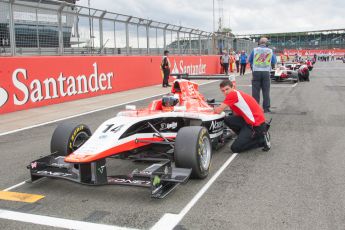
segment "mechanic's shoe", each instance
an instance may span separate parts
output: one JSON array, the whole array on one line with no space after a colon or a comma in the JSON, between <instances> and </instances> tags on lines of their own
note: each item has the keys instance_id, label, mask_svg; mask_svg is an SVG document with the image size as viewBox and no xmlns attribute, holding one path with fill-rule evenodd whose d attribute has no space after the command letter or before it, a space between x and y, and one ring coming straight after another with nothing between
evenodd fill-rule
<instances>
[{"instance_id":1,"label":"mechanic's shoe","mask_svg":"<svg viewBox=\"0 0 345 230\"><path fill-rule=\"evenodd\" d=\"M268 108L266 109L264 109L264 113L270 113L272 111Z\"/></svg>"},{"instance_id":2,"label":"mechanic's shoe","mask_svg":"<svg viewBox=\"0 0 345 230\"><path fill-rule=\"evenodd\" d=\"M167 87L171 87L171 85L169 84L166 85Z\"/></svg>"},{"instance_id":3,"label":"mechanic's shoe","mask_svg":"<svg viewBox=\"0 0 345 230\"><path fill-rule=\"evenodd\" d=\"M272 117L269 122L265 122L266 128L265 126L267 132L270 128L272 120Z\"/></svg>"},{"instance_id":4,"label":"mechanic's shoe","mask_svg":"<svg viewBox=\"0 0 345 230\"><path fill-rule=\"evenodd\" d=\"M262 149L264 151L269 151L271 149L270 134L268 131L264 134L264 142L263 146L264 145Z\"/></svg>"}]
</instances>

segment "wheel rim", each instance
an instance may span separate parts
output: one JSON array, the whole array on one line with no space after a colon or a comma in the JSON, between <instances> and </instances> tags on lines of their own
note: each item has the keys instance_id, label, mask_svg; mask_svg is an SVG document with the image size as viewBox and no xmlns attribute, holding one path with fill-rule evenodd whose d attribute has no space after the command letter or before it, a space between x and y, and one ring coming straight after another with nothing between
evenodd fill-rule
<instances>
[{"instance_id":1,"label":"wheel rim","mask_svg":"<svg viewBox=\"0 0 345 230\"><path fill-rule=\"evenodd\" d=\"M203 170L207 170L209 167L211 159L211 145L209 139L205 136L204 135L200 148L200 153L201 167Z\"/></svg>"},{"instance_id":2,"label":"wheel rim","mask_svg":"<svg viewBox=\"0 0 345 230\"><path fill-rule=\"evenodd\" d=\"M72 144L72 147L73 151L77 149L83 144L84 144L89 137L89 134L87 132L83 131L81 132L79 132L75 138Z\"/></svg>"}]
</instances>

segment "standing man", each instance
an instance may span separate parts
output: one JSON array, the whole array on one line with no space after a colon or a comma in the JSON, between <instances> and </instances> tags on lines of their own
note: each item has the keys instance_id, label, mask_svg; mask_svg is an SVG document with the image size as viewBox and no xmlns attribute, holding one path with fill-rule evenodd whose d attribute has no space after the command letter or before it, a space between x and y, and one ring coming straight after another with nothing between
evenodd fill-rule
<instances>
[{"instance_id":1,"label":"standing man","mask_svg":"<svg viewBox=\"0 0 345 230\"><path fill-rule=\"evenodd\" d=\"M235 153L239 153L250 149L262 147L264 151L269 151L271 147L270 139L270 135L268 131L270 125L265 122L265 117L261 107L255 100L253 97L238 90L235 90L231 81L229 80L223 80L220 84L220 89L225 97L224 101L219 106L214 109L214 113L221 113L226 107L230 107L234 115L225 116L224 120L225 124L237 134L237 137L231 146L231 150Z\"/></svg>"},{"instance_id":2,"label":"standing man","mask_svg":"<svg viewBox=\"0 0 345 230\"><path fill-rule=\"evenodd\" d=\"M221 59L219 59L220 61L220 66L221 66L220 70L220 74L224 74L224 67L222 62L222 58L223 54L222 52L219 58Z\"/></svg>"},{"instance_id":3,"label":"standing man","mask_svg":"<svg viewBox=\"0 0 345 230\"><path fill-rule=\"evenodd\" d=\"M270 109L270 74L271 66L276 64L276 58L273 53L272 49L268 48L267 45L268 40L266 37L262 37L259 41L259 46L255 48L251 53L249 59L252 71L253 78L252 79L252 95L260 105L260 92L262 88L263 100L263 108L265 113L271 112Z\"/></svg>"},{"instance_id":4,"label":"standing man","mask_svg":"<svg viewBox=\"0 0 345 230\"><path fill-rule=\"evenodd\" d=\"M240 66L241 64L240 71L240 75L244 75L245 73L245 71L247 63L247 55L243 49L240 56Z\"/></svg>"},{"instance_id":5,"label":"standing man","mask_svg":"<svg viewBox=\"0 0 345 230\"><path fill-rule=\"evenodd\" d=\"M224 53L223 54L221 58L221 62L223 66L224 70L224 72L227 76L228 74L228 70L229 66L230 58L226 50L222 52Z\"/></svg>"},{"instance_id":6,"label":"standing man","mask_svg":"<svg viewBox=\"0 0 345 230\"><path fill-rule=\"evenodd\" d=\"M235 56L236 70L238 74L239 72L239 66L240 56L239 52L237 52L236 51Z\"/></svg>"},{"instance_id":7,"label":"standing man","mask_svg":"<svg viewBox=\"0 0 345 230\"><path fill-rule=\"evenodd\" d=\"M169 77L170 73L170 69L171 65L168 57L169 51L167 50L164 51L164 56L162 58L161 65L161 69L163 73L163 81L162 85L163 87L167 87L170 86L168 82Z\"/></svg>"}]
</instances>

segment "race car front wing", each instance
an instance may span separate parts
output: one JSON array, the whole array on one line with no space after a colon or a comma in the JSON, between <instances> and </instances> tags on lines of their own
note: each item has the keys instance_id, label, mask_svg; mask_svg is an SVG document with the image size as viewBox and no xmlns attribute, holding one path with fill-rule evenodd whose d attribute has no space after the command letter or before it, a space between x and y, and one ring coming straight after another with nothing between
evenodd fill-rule
<instances>
[{"instance_id":1,"label":"race car front wing","mask_svg":"<svg viewBox=\"0 0 345 230\"><path fill-rule=\"evenodd\" d=\"M57 156L56 154L52 154L31 162L27 167L30 171L32 182L44 177L52 177L65 179L79 183L89 185L126 185L150 188L152 198L163 198L181 183L186 183L188 180L192 170L184 168L171 167L171 161L166 159L162 159L158 162L154 159L157 162L148 167L143 170L135 170L129 175L124 175L108 176L106 168L106 158L95 162L79 164L73 163L68 163L64 161L65 156Z\"/></svg>"}]
</instances>

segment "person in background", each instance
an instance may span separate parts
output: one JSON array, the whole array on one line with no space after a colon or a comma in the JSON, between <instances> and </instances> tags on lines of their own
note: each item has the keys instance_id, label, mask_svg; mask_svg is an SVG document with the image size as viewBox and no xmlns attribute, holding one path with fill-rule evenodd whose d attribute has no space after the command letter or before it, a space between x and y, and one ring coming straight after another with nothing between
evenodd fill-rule
<instances>
[{"instance_id":1,"label":"person in background","mask_svg":"<svg viewBox=\"0 0 345 230\"><path fill-rule=\"evenodd\" d=\"M271 66L277 62L276 57L273 53L272 49L267 47L268 40L266 37L262 37L259 41L259 47L254 48L249 57L249 61L252 71L252 96L254 97L258 104L260 104L260 92L262 89L263 99L263 108L265 113L271 112L270 109L270 76Z\"/></svg>"},{"instance_id":2,"label":"person in background","mask_svg":"<svg viewBox=\"0 0 345 230\"><path fill-rule=\"evenodd\" d=\"M219 58L221 59L219 59L220 61L220 66L221 66L220 70L220 74L224 74L224 67L222 62L222 58L223 54L222 52Z\"/></svg>"},{"instance_id":3,"label":"person in background","mask_svg":"<svg viewBox=\"0 0 345 230\"><path fill-rule=\"evenodd\" d=\"M230 62L229 66L230 72L234 72L233 67L235 66L233 66L235 62L235 58L233 54L234 53L229 52L230 56L229 54L230 60L229 64Z\"/></svg>"},{"instance_id":4,"label":"person in background","mask_svg":"<svg viewBox=\"0 0 345 230\"><path fill-rule=\"evenodd\" d=\"M161 69L163 73L163 79L162 86L165 87L171 86L168 81L170 73L170 69L171 65L168 57L169 51L167 50L164 51L164 56L162 58L161 65Z\"/></svg>"},{"instance_id":5,"label":"person in background","mask_svg":"<svg viewBox=\"0 0 345 230\"><path fill-rule=\"evenodd\" d=\"M230 57L225 49L223 52L223 54L221 58L221 62L224 68L224 72L227 76L228 74L229 65L230 61Z\"/></svg>"},{"instance_id":6,"label":"person in background","mask_svg":"<svg viewBox=\"0 0 345 230\"><path fill-rule=\"evenodd\" d=\"M229 107L233 111L232 115L225 116L224 123L233 131L237 134L237 137L231 146L231 150L235 153L239 153L250 149L262 147L264 151L269 151L271 147L270 139L270 135L268 131L270 124L266 123L264 114L262 109L253 97L238 90L234 89L232 82L229 80L223 80L220 84L220 89L225 97L224 101L219 106L214 108L214 112L219 114L224 111L225 108Z\"/></svg>"},{"instance_id":7,"label":"person in background","mask_svg":"<svg viewBox=\"0 0 345 230\"><path fill-rule=\"evenodd\" d=\"M243 49L240 56L240 75L244 75L245 73L246 66L247 62L247 55Z\"/></svg>"},{"instance_id":8,"label":"person in background","mask_svg":"<svg viewBox=\"0 0 345 230\"><path fill-rule=\"evenodd\" d=\"M239 69L240 57L240 53L238 52L235 53L235 57L236 69L237 73L239 73Z\"/></svg>"}]
</instances>

